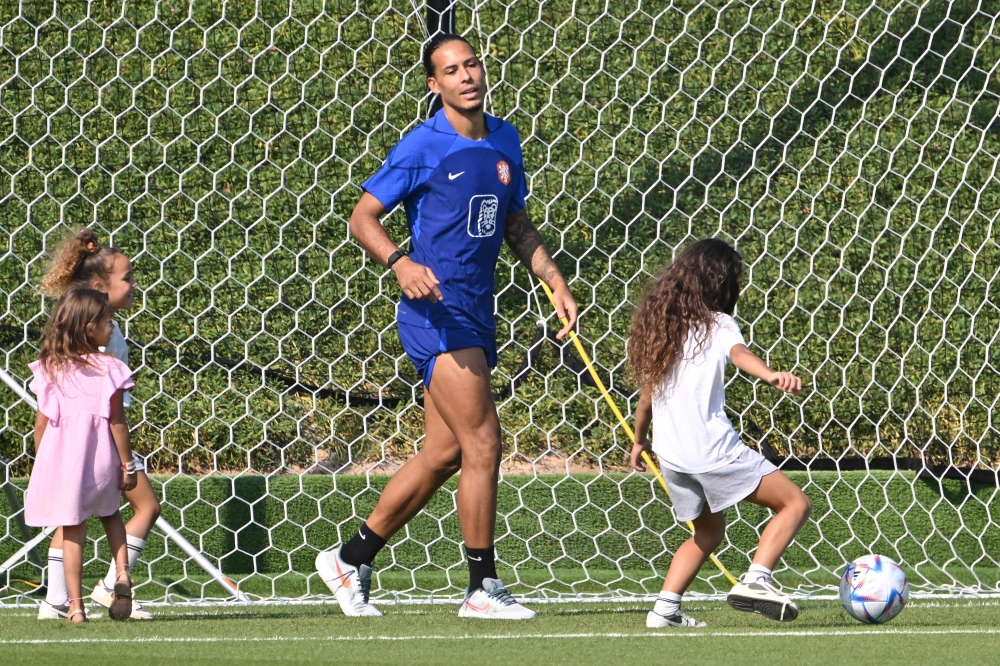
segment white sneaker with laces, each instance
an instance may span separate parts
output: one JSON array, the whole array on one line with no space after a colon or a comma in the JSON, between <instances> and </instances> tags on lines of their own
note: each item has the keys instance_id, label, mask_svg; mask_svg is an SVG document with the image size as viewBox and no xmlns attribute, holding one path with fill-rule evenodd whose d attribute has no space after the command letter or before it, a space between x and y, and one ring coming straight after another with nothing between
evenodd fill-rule
<instances>
[{"instance_id":1,"label":"white sneaker with laces","mask_svg":"<svg viewBox=\"0 0 1000 666\"><path fill-rule=\"evenodd\" d=\"M676 614L668 617L659 614L654 611L651 611L647 614L646 625L649 628L685 627L698 628L707 627L707 622L699 621L689 616L680 609Z\"/></svg>"},{"instance_id":2,"label":"white sneaker with laces","mask_svg":"<svg viewBox=\"0 0 1000 666\"><path fill-rule=\"evenodd\" d=\"M90 596L91 600L100 605L106 608L110 608L111 604L114 600L114 593L112 589L107 588L102 580L98 582ZM148 610L144 609L138 600L133 595L132 602L132 607L130 619L135 620L150 620L154 619L154 615Z\"/></svg>"},{"instance_id":3,"label":"white sneaker with laces","mask_svg":"<svg viewBox=\"0 0 1000 666\"><path fill-rule=\"evenodd\" d=\"M58 606L51 604L45 600L41 600L37 620L45 620L66 619L69 612L69 604Z\"/></svg>"},{"instance_id":4,"label":"white sneaker with laces","mask_svg":"<svg viewBox=\"0 0 1000 666\"><path fill-rule=\"evenodd\" d=\"M383 614L369 602L369 595L372 571L371 566L363 565L357 568L344 562L340 557L340 548L318 553L315 561L316 569L322 579L334 594L344 614L350 617L379 617Z\"/></svg>"},{"instance_id":5,"label":"white sneaker with laces","mask_svg":"<svg viewBox=\"0 0 1000 666\"><path fill-rule=\"evenodd\" d=\"M483 582L483 587L473 591L467 590L466 598L461 605L458 616L469 618L519 620L532 619L536 617L536 613L524 607L515 601L505 588L501 580L486 578Z\"/></svg>"},{"instance_id":6,"label":"white sneaker with laces","mask_svg":"<svg viewBox=\"0 0 1000 666\"><path fill-rule=\"evenodd\" d=\"M727 595L727 601L731 607L738 611L755 613L776 621L787 622L795 620L798 614L797 606L790 597L779 591L768 577L762 577L752 582L738 582Z\"/></svg>"}]
</instances>

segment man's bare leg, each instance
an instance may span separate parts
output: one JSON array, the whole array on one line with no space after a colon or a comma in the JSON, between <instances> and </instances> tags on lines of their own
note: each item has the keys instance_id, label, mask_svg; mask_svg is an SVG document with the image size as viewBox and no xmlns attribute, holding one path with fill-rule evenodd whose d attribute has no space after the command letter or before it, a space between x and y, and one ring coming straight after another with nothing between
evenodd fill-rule
<instances>
[{"instance_id":1,"label":"man's bare leg","mask_svg":"<svg viewBox=\"0 0 1000 666\"><path fill-rule=\"evenodd\" d=\"M353 537L339 548L318 553L315 566L320 577L334 593L344 613L350 616L380 616L380 612L369 603L369 588L371 581L371 564L386 541L423 508L440 485L459 469L461 462L461 452L457 441L440 418L432 397L425 394L426 436L418 454L407 462L391 479L368 521L361 526Z\"/></svg>"},{"instance_id":2,"label":"man's bare leg","mask_svg":"<svg viewBox=\"0 0 1000 666\"><path fill-rule=\"evenodd\" d=\"M387 486L374 511L355 536L339 550L320 553L317 558L317 571L334 593L347 615L381 615L368 601L371 572L370 565L378 551L392 535L425 506L439 486L461 466L458 494L458 510L470 571L469 592L459 612L460 617L487 617L501 619L531 619L536 614L516 603L497 578L494 547L498 474L501 455L500 425L489 384L490 372L483 349L470 348L440 354L436 359L431 384L425 392L426 439L418 454L404 465Z\"/></svg>"},{"instance_id":3,"label":"man's bare leg","mask_svg":"<svg viewBox=\"0 0 1000 666\"><path fill-rule=\"evenodd\" d=\"M490 386L490 371L482 348L469 348L438 355L429 390L442 418L461 446L461 474L458 486L458 513L465 543L470 579L467 595L459 610L459 617L467 618L521 620L534 618L537 614L517 603L504 587L496 572L494 543L498 476L502 453L499 419Z\"/></svg>"},{"instance_id":4,"label":"man's bare leg","mask_svg":"<svg viewBox=\"0 0 1000 666\"><path fill-rule=\"evenodd\" d=\"M471 585L478 587L484 577L496 578L493 549L496 509L497 480L501 451L499 422L489 383L490 372L483 350L477 347L443 353L437 356L430 385L425 391L426 439L418 455L407 462L391 479L370 517L355 536L340 550L340 557L351 566L369 565L385 542L422 509L441 485L461 467L458 494L458 514L470 562L482 563L472 565Z\"/></svg>"},{"instance_id":5,"label":"man's bare leg","mask_svg":"<svg viewBox=\"0 0 1000 666\"><path fill-rule=\"evenodd\" d=\"M443 421L459 443L461 451L461 474L458 486L458 514L466 547L474 549L492 548L495 530L497 485L501 453L500 425L490 386L490 371L482 348L475 347L443 353L437 357L431 384L428 388Z\"/></svg>"},{"instance_id":6,"label":"man's bare leg","mask_svg":"<svg viewBox=\"0 0 1000 666\"><path fill-rule=\"evenodd\" d=\"M458 441L442 419L430 392L425 391L425 437L418 454L406 462L393 476L383 491L378 503L366 522L368 528L387 541L423 508L442 484L460 469L462 459L460 446Z\"/></svg>"}]
</instances>

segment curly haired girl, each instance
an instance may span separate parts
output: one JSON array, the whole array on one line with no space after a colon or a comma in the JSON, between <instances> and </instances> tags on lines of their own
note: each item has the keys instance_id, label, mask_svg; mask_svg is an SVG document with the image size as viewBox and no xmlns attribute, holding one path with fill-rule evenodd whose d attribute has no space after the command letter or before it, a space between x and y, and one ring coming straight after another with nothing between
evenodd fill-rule
<instances>
[{"instance_id":1,"label":"curly haired girl","mask_svg":"<svg viewBox=\"0 0 1000 666\"><path fill-rule=\"evenodd\" d=\"M694 522L695 532L675 553L654 608L647 616L647 627L706 627L680 609L682 597L704 563L725 537L724 510L745 499L777 512L764 531L749 570L726 598L735 610L754 612L779 621L795 620L799 611L793 601L772 584L772 570L810 514L811 502L801 490L762 455L744 445L724 411L725 370L728 363L792 395L801 392L802 380L788 372L775 372L749 350L732 315L740 294L743 272L740 253L721 240L709 239L694 243L661 273L634 314L628 346L631 373L641 389L635 417L635 441L631 456L631 467L646 472L641 456L644 451L656 452L678 520ZM651 421L654 426L652 444L647 438Z\"/></svg>"}]
</instances>

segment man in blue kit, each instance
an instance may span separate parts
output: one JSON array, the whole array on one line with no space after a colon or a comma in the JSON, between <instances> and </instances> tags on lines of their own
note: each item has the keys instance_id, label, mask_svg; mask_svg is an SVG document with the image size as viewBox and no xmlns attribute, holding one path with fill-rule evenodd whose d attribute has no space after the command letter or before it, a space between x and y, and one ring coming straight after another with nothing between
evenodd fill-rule
<instances>
[{"instance_id":1,"label":"man in blue kit","mask_svg":"<svg viewBox=\"0 0 1000 666\"><path fill-rule=\"evenodd\" d=\"M394 272L403 292L396 316L402 345L425 384L425 438L421 450L392 477L373 512L349 542L318 555L315 567L349 617L382 615L368 600L373 561L385 542L418 513L446 480L461 469L458 487L458 511L470 573L470 584L458 616L500 619L530 619L536 614L515 602L496 575L494 547L497 487L501 450L500 424L490 388L490 369L496 366L494 274L502 242L506 241L520 261L553 289L558 314L569 319L557 336L562 339L576 323L577 306L564 279L525 210L526 185L519 134L509 123L483 113L486 79L484 68L469 43L459 35L445 34L435 36L424 48L423 63L431 92L440 96L444 108L403 138L390 153L383 167L363 185L365 192L351 215L350 230L369 254ZM403 253L382 227L379 219L402 202L411 233L412 255Z\"/></svg>"}]
</instances>

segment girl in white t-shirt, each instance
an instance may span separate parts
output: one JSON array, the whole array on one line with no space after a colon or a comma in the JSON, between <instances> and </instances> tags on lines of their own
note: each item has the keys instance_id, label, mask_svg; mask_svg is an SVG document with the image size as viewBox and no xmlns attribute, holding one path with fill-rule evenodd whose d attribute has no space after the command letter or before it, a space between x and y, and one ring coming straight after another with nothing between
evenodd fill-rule
<instances>
[{"instance_id":1,"label":"girl in white t-shirt","mask_svg":"<svg viewBox=\"0 0 1000 666\"><path fill-rule=\"evenodd\" d=\"M112 311L132 309L136 285L130 260L123 252L113 247L101 245L95 233L88 227L77 232L58 247L48 270L41 280L40 292L57 299L70 287L86 287L107 293ZM137 481L135 487L125 492L124 496L133 509L133 515L126 525L129 569L133 567L141 555L148 535L160 514L160 503L145 473L141 457L135 456L137 467ZM38 619L55 619L66 616L68 596L62 559L63 534L61 527L53 536L49 549L47 598L40 605ZM91 595L91 600L108 608L112 602L116 572L113 562L106 577L97 583ZM114 322L110 342L100 351L112 354L128 366L128 347L119 327ZM137 601L133 601L131 619L152 619L152 614ZM123 396L126 413L130 405L130 394L126 391Z\"/></svg>"},{"instance_id":2,"label":"girl in white t-shirt","mask_svg":"<svg viewBox=\"0 0 1000 666\"><path fill-rule=\"evenodd\" d=\"M741 255L722 240L706 239L691 245L660 275L634 314L628 346L630 369L641 390L635 417L635 442L631 455L631 467L645 473L642 451L655 451L679 521L694 522L695 532L675 553L654 610L647 615L647 627L706 627L680 610L681 598L711 553L718 547L725 535L724 510L745 499L776 512L763 532L751 567L726 598L732 607L784 622L796 619L798 611L792 600L772 585L771 571L811 513L810 499L761 454L743 444L724 411L725 369L728 363L788 393L799 394L802 380L788 372L775 372L747 348L733 315L743 276ZM651 420L654 424L652 444L647 438Z\"/></svg>"}]
</instances>

